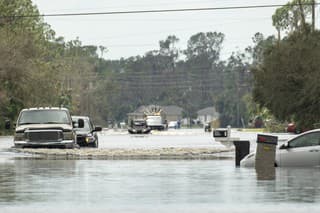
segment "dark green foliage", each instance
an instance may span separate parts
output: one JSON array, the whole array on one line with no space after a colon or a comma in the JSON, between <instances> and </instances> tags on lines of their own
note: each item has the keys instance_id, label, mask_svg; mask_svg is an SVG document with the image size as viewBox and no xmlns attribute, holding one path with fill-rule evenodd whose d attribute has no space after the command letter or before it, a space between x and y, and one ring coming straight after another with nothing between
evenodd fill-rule
<instances>
[{"instance_id":1,"label":"dark green foliage","mask_svg":"<svg viewBox=\"0 0 320 213\"><path fill-rule=\"evenodd\" d=\"M320 35L319 31L304 33L297 31L284 38L280 43L274 42L265 49L263 57L263 62L253 69L254 77L254 99L263 106L268 108L277 118L283 121L294 121L307 128L312 128L314 123L318 123L320 119L320 112L319 108L320 100L320 88L318 80L320 76Z\"/></svg>"},{"instance_id":2,"label":"dark green foliage","mask_svg":"<svg viewBox=\"0 0 320 213\"><path fill-rule=\"evenodd\" d=\"M176 105L184 108L184 115L189 118L196 118L196 111L209 106L220 105L221 118L225 124L239 126L239 118L245 118L246 109L242 102L242 96L248 93L250 74L246 72L246 66L243 58L236 56L231 57L227 62L220 61L220 52L224 38L224 34L217 32L198 33L190 37L186 50L179 50L177 47L178 37L171 35L159 42L159 50L148 51L144 56L137 56L124 59L110 61L103 58L106 47L100 46L83 46L80 40L64 41L63 37L55 38L55 33L40 17L26 18L13 17L21 15L39 15L38 9L32 5L31 0L18 0L14 1L0 0L0 14L9 17L0 19L0 82L0 104L1 116L0 121L7 118L14 120L22 108L27 107L50 106L61 106L68 107L73 114L89 115L102 124L111 121L121 121L127 119L127 114L142 105ZM180 55L184 55L185 60L179 60ZM243 81L247 84L246 88L242 87Z\"/></svg>"},{"instance_id":3,"label":"dark green foliage","mask_svg":"<svg viewBox=\"0 0 320 213\"><path fill-rule=\"evenodd\" d=\"M246 99L244 97L251 93L251 73L248 68L249 66L246 60L247 60L244 54L235 54L230 57L226 66L224 70L223 81L223 89L219 95L215 97L215 101L218 112L220 112L220 125L224 127L228 125L235 127L242 127L246 125L249 118Z\"/></svg>"},{"instance_id":4,"label":"dark green foliage","mask_svg":"<svg viewBox=\"0 0 320 213\"><path fill-rule=\"evenodd\" d=\"M184 51L180 51L174 48L174 43L179 40L174 36L170 36L165 40L160 42L160 49L147 52L145 56L139 56L117 61L105 61L105 73L110 81L103 87L98 88L100 94L104 93L104 99L102 106L106 106L103 111L108 120L126 119L126 112L131 112L142 105L156 104L157 105L176 105L182 107L186 118L193 119L197 117L197 111L208 106L216 106L220 104L228 107L218 107L221 117L222 123L234 126L241 126L241 120L247 121L247 113L246 106L242 98L246 94L248 94L251 90L250 78L251 74L248 70L245 56L240 54L234 55L226 62L219 61L220 48L224 35L220 33L200 33L191 37L188 45L188 49ZM188 59L177 61L177 54L188 53Z\"/></svg>"}]
</instances>

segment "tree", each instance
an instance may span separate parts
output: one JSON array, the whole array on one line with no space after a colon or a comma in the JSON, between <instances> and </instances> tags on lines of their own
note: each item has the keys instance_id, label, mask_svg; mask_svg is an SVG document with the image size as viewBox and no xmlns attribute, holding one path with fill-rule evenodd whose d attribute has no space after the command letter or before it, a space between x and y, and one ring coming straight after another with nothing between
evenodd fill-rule
<instances>
[{"instance_id":1,"label":"tree","mask_svg":"<svg viewBox=\"0 0 320 213\"><path fill-rule=\"evenodd\" d=\"M320 34L317 30L313 33L305 34L298 31L291 34L281 41L279 45L273 45L265 49L262 63L258 65L253 69L254 77L254 100L258 102L261 106L269 109L271 113L275 115L278 120L285 121L294 121L307 128L312 128L314 123L318 123L320 119L319 100L320 100L319 85L317 81L320 71L320 63L318 59L320 56L319 46Z\"/></svg>"},{"instance_id":2,"label":"tree","mask_svg":"<svg viewBox=\"0 0 320 213\"><path fill-rule=\"evenodd\" d=\"M209 32L205 33L201 32L191 36L188 42L187 48L185 52L186 55L188 60L193 59L204 57L208 59L213 62L215 62L219 60L221 47L225 37L223 33L213 32Z\"/></svg>"},{"instance_id":3,"label":"tree","mask_svg":"<svg viewBox=\"0 0 320 213\"><path fill-rule=\"evenodd\" d=\"M220 114L220 125L225 127L225 126L229 125L237 127L241 127L247 122L249 118L249 114L247 110L247 106L245 96L251 93L251 73L248 69L248 64L246 61L246 55L239 53L230 56L227 62L226 68L224 69L223 88L222 92L215 97L214 100L217 110Z\"/></svg>"},{"instance_id":4,"label":"tree","mask_svg":"<svg viewBox=\"0 0 320 213\"><path fill-rule=\"evenodd\" d=\"M164 60L164 64L166 64L166 69L170 71L174 71L175 69L176 63L179 56L179 50L175 47L176 43L180 40L176 37L177 36L171 35L166 38L166 39L159 42L160 50L159 49L159 54Z\"/></svg>"},{"instance_id":5,"label":"tree","mask_svg":"<svg viewBox=\"0 0 320 213\"><path fill-rule=\"evenodd\" d=\"M178 38L174 35L169 35L165 40L161 40L159 43L160 49L159 51L160 55L166 56L170 56L171 57L176 61L179 55L179 51L176 47L175 45L179 42L179 38Z\"/></svg>"},{"instance_id":6,"label":"tree","mask_svg":"<svg viewBox=\"0 0 320 213\"><path fill-rule=\"evenodd\" d=\"M2 0L0 3L0 12L3 17L0 20L0 47L1 51L0 58L1 62L0 69L0 79L3 83L0 88L0 92L3 96L4 100L1 107L4 111L4 116L13 119L17 116L18 111L23 107L30 106L40 102L47 103L53 101L55 95L48 95L50 92L55 90L54 84L49 76L51 70L47 69L49 66L44 59L48 55L46 45L53 35L53 31L44 23L41 18L36 16L38 13L37 7L33 6L31 0L24 0L10 1ZM36 15L29 18L22 18L18 16L31 15Z\"/></svg>"},{"instance_id":7,"label":"tree","mask_svg":"<svg viewBox=\"0 0 320 213\"><path fill-rule=\"evenodd\" d=\"M220 75L220 69L219 65L220 61L220 53L222 45L224 38L224 34L217 32L200 32L190 37L187 48L184 52L186 56L186 66L185 66L187 74L191 82L191 85L195 100L200 103L198 107L199 107L200 109L206 107L214 105L212 101L214 93L218 93L217 88L218 83L222 80L218 78Z\"/></svg>"},{"instance_id":8,"label":"tree","mask_svg":"<svg viewBox=\"0 0 320 213\"><path fill-rule=\"evenodd\" d=\"M176 36L170 35L163 40L159 41L159 49L148 51L144 56L136 56L119 60L107 60L103 58L106 47L88 46L83 45L79 39L65 41L63 37L55 37L55 32L45 23L31 0L0 0L0 12L3 17L0 20L0 82L0 109L3 117L14 119L22 108L40 106L66 106L75 114L86 114L101 122L111 120L125 120L127 113L132 111L141 105L155 104L160 105L178 105L184 108L187 116L193 119L196 115L196 111L204 107L213 106L213 96L224 92L223 80L231 73L225 72L226 64L219 59L221 49L224 38L224 34L216 32L198 33L190 37L186 51L179 51L176 44L179 40ZM179 58L180 54L186 55L185 60Z\"/></svg>"},{"instance_id":9,"label":"tree","mask_svg":"<svg viewBox=\"0 0 320 213\"><path fill-rule=\"evenodd\" d=\"M276 42L276 40L274 36L270 36L266 38L265 38L263 34L259 33L256 33L252 39L254 44L254 47L250 47L246 48L246 51L250 54L253 61L252 60L252 65L255 66L263 62L264 58L264 54L265 54L269 53L267 51L272 49L273 46Z\"/></svg>"},{"instance_id":10,"label":"tree","mask_svg":"<svg viewBox=\"0 0 320 213\"><path fill-rule=\"evenodd\" d=\"M63 105L68 107L72 110L78 111L76 102L83 94L84 90L87 94L90 89L90 85L94 82L96 61L98 57L97 52L97 47L93 46L82 46L79 40L65 42L63 38L55 38L55 33L42 19L37 8L33 5L31 0L18 0L12 1L4 0L0 0L0 12L2 16L0 20L0 62L0 80L2 83L0 86L0 95L2 99L0 103L0 108L4 117L15 119L21 108L39 106L58 106ZM78 106L85 106L84 102ZM79 99L83 102L87 100ZM31 16L26 18L22 16Z\"/></svg>"},{"instance_id":11,"label":"tree","mask_svg":"<svg viewBox=\"0 0 320 213\"><path fill-rule=\"evenodd\" d=\"M272 17L273 25L277 30L278 32L278 40L282 40L280 35L281 31L287 30L287 32L292 32L296 30L301 30L306 31L308 27L306 21L307 19L312 13L314 2L313 0L292 0L282 7L277 9ZM314 19L311 21L314 22Z\"/></svg>"}]
</instances>

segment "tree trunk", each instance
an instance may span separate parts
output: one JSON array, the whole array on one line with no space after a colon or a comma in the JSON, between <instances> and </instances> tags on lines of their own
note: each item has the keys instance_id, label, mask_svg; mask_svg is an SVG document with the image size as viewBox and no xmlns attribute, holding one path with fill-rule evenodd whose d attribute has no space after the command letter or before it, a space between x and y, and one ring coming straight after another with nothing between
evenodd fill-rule
<instances>
[{"instance_id":1,"label":"tree trunk","mask_svg":"<svg viewBox=\"0 0 320 213\"><path fill-rule=\"evenodd\" d=\"M312 0L312 30L314 33L315 29L315 0Z\"/></svg>"},{"instance_id":2,"label":"tree trunk","mask_svg":"<svg viewBox=\"0 0 320 213\"><path fill-rule=\"evenodd\" d=\"M280 28L277 28L278 36L278 48L280 45L281 37L281 33Z\"/></svg>"},{"instance_id":3,"label":"tree trunk","mask_svg":"<svg viewBox=\"0 0 320 213\"><path fill-rule=\"evenodd\" d=\"M301 16L301 23L303 31L306 32L306 27L305 16L302 3L301 0L298 0L300 10Z\"/></svg>"}]
</instances>

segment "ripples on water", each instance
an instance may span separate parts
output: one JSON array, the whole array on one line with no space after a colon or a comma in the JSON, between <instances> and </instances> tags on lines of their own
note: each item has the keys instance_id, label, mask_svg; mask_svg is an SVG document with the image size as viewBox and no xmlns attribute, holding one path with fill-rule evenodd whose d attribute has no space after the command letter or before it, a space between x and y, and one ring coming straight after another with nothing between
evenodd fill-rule
<instances>
[{"instance_id":1,"label":"ripples on water","mask_svg":"<svg viewBox=\"0 0 320 213\"><path fill-rule=\"evenodd\" d=\"M0 209L6 210L1 212L50 212L86 212L91 211L95 212L116 211L145 212L149 211L174 212L180 211L207 212L214 210L229 212L253 212L259 208L259 212L270 211L286 212L290 211L295 212L310 210L319 210L320 192L320 169L287 168L277 168L275 180L269 181L258 181L254 169L244 168L235 168L233 160L187 161L157 161L147 160L136 161L132 160L108 161L82 160L78 161L52 160L34 160L19 159L0 162Z\"/></svg>"}]
</instances>

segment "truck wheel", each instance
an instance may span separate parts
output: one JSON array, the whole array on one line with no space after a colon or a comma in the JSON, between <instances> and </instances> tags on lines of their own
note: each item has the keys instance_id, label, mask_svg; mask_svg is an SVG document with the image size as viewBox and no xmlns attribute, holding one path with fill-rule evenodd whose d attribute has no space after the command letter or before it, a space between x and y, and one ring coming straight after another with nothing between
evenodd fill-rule
<instances>
[{"instance_id":1,"label":"truck wheel","mask_svg":"<svg viewBox=\"0 0 320 213\"><path fill-rule=\"evenodd\" d=\"M90 144L90 147L98 148L98 141L96 139L96 141Z\"/></svg>"}]
</instances>

